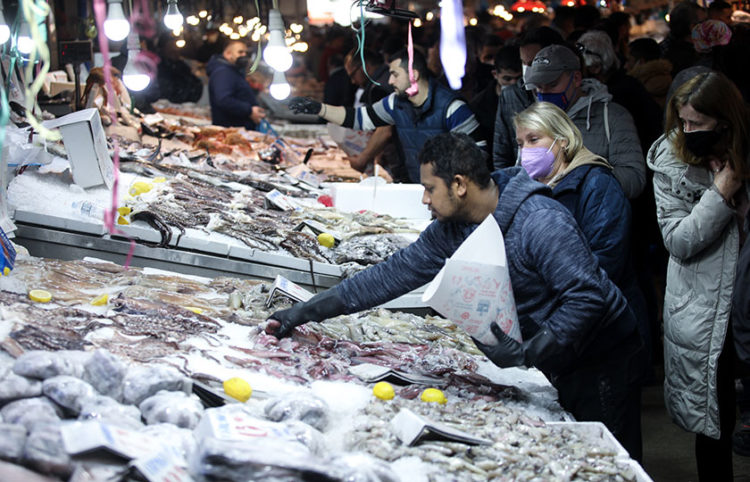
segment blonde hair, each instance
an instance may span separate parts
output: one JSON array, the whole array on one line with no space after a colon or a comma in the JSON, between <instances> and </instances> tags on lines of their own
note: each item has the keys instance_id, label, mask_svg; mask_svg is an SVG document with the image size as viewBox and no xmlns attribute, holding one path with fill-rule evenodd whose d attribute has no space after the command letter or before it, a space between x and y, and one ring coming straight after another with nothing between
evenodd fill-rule
<instances>
[{"instance_id":1,"label":"blonde hair","mask_svg":"<svg viewBox=\"0 0 750 482\"><path fill-rule=\"evenodd\" d=\"M581 134L579 130L569 118L565 112L552 103L546 102L536 102L523 111L516 114L513 120L516 131L520 128L524 128L539 132L549 137L566 141L565 151L566 162L569 161L584 147Z\"/></svg>"},{"instance_id":2,"label":"blonde hair","mask_svg":"<svg viewBox=\"0 0 750 482\"><path fill-rule=\"evenodd\" d=\"M742 179L750 177L750 169L748 165L748 134L750 127L748 119L748 110L739 91L732 81L719 72L713 71L697 75L678 88L670 99L667 106L665 131L669 135L680 159L687 164L704 165L707 159L695 157L686 147L685 136L678 110L689 103L697 112L717 120L716 129L723 135L716 147L720 152L714 152L718 155L724 155L737 175Z\"/></svg>"}]
</instances>

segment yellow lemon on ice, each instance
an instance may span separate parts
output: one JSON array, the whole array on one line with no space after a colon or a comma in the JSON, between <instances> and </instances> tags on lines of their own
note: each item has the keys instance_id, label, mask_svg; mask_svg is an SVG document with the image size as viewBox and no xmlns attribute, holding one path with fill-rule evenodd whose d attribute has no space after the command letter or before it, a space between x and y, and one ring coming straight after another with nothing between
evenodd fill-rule
<instances>
[{"instance_id":1,"label":"yellow lemon on ice","mask_svg":"<svg viewBox=\"0 0 750 482\"><path fill-rule=\"evenodd\" d=\"M241 402L245 402L252 396L252 389L248 382L241 378L237 377L233 377L223 382L223 387L226 394L231 397Z\"/></svg>"},{"instance_id":2,"label":"yellow lemon on ice","mask_svg":"<svg viewBox=\"0 0 750 482\"><path fill-rule=\"evenodd\" d=\"M45 290L39 289L32 289L28 294L30 299L36 302L45 303L49 302L52 298L51 293Z\"/></svg>"},{"instance_id":3,"label":"yellow lemon on ice","mask_svg":"<svg viewBox=\"0 0 750 482\"><path fill-rule=\"evenodd\" d=\"M438 389L432 388L426 388L422 393L420 397L422 401L427 402L432 402L442 404L446 404L447 400L443 392Z\"/></svg>"},{"instance_id":4,"label":"yellow lemon on ice","mask_svg":"<svg viewBox=\"0 0 750 482\"><path fill-rule=\"evenodd\" d=\"M130 187L128 191L130 195L135 196L148 192L153 188L153 185L150 183L142 181L135 181Z\"/></svg>"},{"instance_id":5,"label":"yellow lemon on ice","mask_svg":"<svg viewBox=\"0 0 750 482\"><path fill-rule=\"evenodd\" d=\"M129 223L129 221L121 215L119 217L118 215L117 224L120 225L128 225Z\"/></svg>"},{"instance_id":6,"label":"yellow lemon on ice","mask_svg":"<svg viewBox=\"0 0 750 482\"><path fill-rule=\"evenodd\" d=\"M385 400L390 400L394 398L395 394L393 386L389 382L382 381L375 384L373 388L373 392L374 396L380 399Z\"/></svg>"},{"instance_id":7,"label":"yellow lemon on ice","mask_svg":"<svg viewBox=\"0 0 750 482\"><path fill-rule=\"evenodd\" d=\"M197 314L202 314L203 310L202 308L191 306L185 306L184 308L193 312Z\"/></svg>"},{"instance_id":8,"label":"yellow lemon on ice","mask_svg":"<svg viewBox=\"0 0 750 482\"><path fill-rule=\"evenodd\" d=\"M96 306L102 306L107 304L108 300L108 294L105 293L94 298L90 303L91 305Z\"/></svg>"},{"instance_id":9,"label":"yellow lemon on ice","mask_svg":"<svg viewBox=\"0 0 750 482\"><path fill-rule=\"evenodd\" d=\"M152 182L157 183L164 183L166 180L166 178L162 176L160 176L153 179Z\"/></svg>"},{"instance_id":10,"label":"yellow lemon on ice","mask_svg":"<svg viewBox=\"0 0 750 482\"><path fill-rule=\"evenodd\" d=\"M7 276L8 275L10 274L11 270L9 267L5 267L3 270L3 275Z\"/></svg>"},{"instance_id":11,"label":"yellow lemon on ice","mask_svg":"<svg viewBox=\"0 0 750 482\"><path fill-rule=\"evenodd\" d=\"M130 214L132 211L133 210L129 207L127 206L117 207L117 212L122 216L126 216Z\"/></svg>"},{"instance_id":12,"label":"yellow lemon on ice","mask_svg":"<svg viewBox=\"0 0 750 482\"><path fill-rule=\"evenodd\" d=\"M320 233L317 238L319 243L323 246L329 248L333 247L335 244L335 240L334 238L331 234L323 232L325 233Z\"/></svg>"}]
</instances>

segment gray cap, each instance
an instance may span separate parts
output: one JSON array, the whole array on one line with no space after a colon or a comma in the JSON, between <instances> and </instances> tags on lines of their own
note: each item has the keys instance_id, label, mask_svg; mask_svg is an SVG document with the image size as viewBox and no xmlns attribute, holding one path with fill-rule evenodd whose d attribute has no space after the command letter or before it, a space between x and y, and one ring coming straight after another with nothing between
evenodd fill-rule
<instances>
[{"instance_id":1,"label":"gray cap","mask_svg":"<svg viewBox=\"0 0 750 482\"><path fill-rule=\"evenodd\" d=\"M529 89L538 89L540 86L551 83L558 79L563 73L568 72L579 71L581 67L579 58L572 50L565 46L561 45L550 45L540 50L534 58L531 65L527 69L524 75L524 79L525 87Z\"/></svg>"}]
</instances>

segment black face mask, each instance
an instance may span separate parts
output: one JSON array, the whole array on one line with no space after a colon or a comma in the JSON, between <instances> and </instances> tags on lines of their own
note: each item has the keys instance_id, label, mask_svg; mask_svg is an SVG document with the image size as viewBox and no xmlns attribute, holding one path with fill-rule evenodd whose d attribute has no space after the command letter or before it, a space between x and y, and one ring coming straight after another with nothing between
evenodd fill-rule
<instances>
[{"instance_id":1,"label":"black face mask","mask_svg":"<svg viewBox=\"0 0 750 482\"><path fill-rule=\"evenodd\" d=\"M722 134L715 130L704 130L700 131L684 132L686 148L696 157L704 157L712 154L713 149L720 139Z\"/></svg>"},{"instance_id":2,"label":"black face mask","mask_svg":"<svg viewBox=\"0 0 750 482\"><path fill-rule=\"evenodd\" d=\"M248 56L241 56L235 61L235 65L241 72L245 73L250 65L251 58Z\"/></svg>"}]
</instances>

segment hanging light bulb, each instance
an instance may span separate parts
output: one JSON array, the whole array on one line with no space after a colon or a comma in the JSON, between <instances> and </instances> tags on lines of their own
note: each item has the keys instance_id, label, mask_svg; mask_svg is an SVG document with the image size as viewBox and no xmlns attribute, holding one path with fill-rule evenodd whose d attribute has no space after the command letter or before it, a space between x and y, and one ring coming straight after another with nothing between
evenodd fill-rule
<instances>
[{"instance_id":1,"label":"hanging light bulb","mask_svg":"<svg viewBox=\"0 0 750 482\"><path fill-rule=\"evenodd\" d=\"M272 8L269 12L269 21L268 28L270 35L269 41L263 53L263 58L266 63L276 71L284 72L292 66L293 60L291 53L286 45L284 37L285 33L285 29L281 15L279 11Z\"/></svg>"},{"instance_id":2,"label":"hanging light bulb","mask_svg":"<svg viewBox=\"0 0 750 482\"><path fill-rule=\"evenodd\" d=\"M24 19L20 24L18 32L16 41L16 45L17 49L21 54L26 55L30 54L34 47L34 43L31 37L30 26L28 22Z\"/></svg>"},{"instance_id":3,"label":"hanging light bulb","mask_svg":"<svg viewBox=\"0 0 750 482\"><path fill-rule=\"evenodd\" d=\"M128 51L128 61L122 73L122 78L123 82L128 89L136 92L141 91L147 87L150 82L150 77L146 74L140 71L135 64L135 59L138 54L140 54L140 48L137 34L132 33L128 35L128 41L127 45Z\"/></svg>"},{"instance_id":4,"label":"hanging light bulb","mask_svg":"<svg viewBox=\"0 0 750 482\"><path fill-rule=\"evenodd\" d=\"M279 71L275 71L273 76L273 80L269 88L270 93L272 97L278 100L282 100L287 98L291 92L291 88L283 72Z\"/></svg>"},{"instance_id":5,"label":"hanging light bulb","mask_svg":"<svg viewBox=\"0 0 750 482\"><path fill-rule=\"evenodd\" d=\"M0 0L0 44L4 44L9 40L10 36L10 29L5 20L2 9L2 3Z\"/></svg>"},{"instance_id":6,"label":"hanging light bulb","mask_svg":"<svg viewBox=\"0 0 750 482\"><path fill-rule=\"evenodd\" d=\"M130 31L130 25L124 14L122 6L122 0L108 0L108 8L107 17L105 20L103 25L105 36L113 41L120 41L126 38Z\"/></svg>"},{"instance_id":7,"label":"hanging light bulb","mask_svg":"<svg viewBox=\"0 0 750 482\"><path fill-rule=\"evenodd\" d=\"M183 17L179 10L177 6L177 0L168 0L167 5L167 9L163 21L166 27L171 30L175 30L182 26L183 22Z\"/></svg>"}]
</instances>

